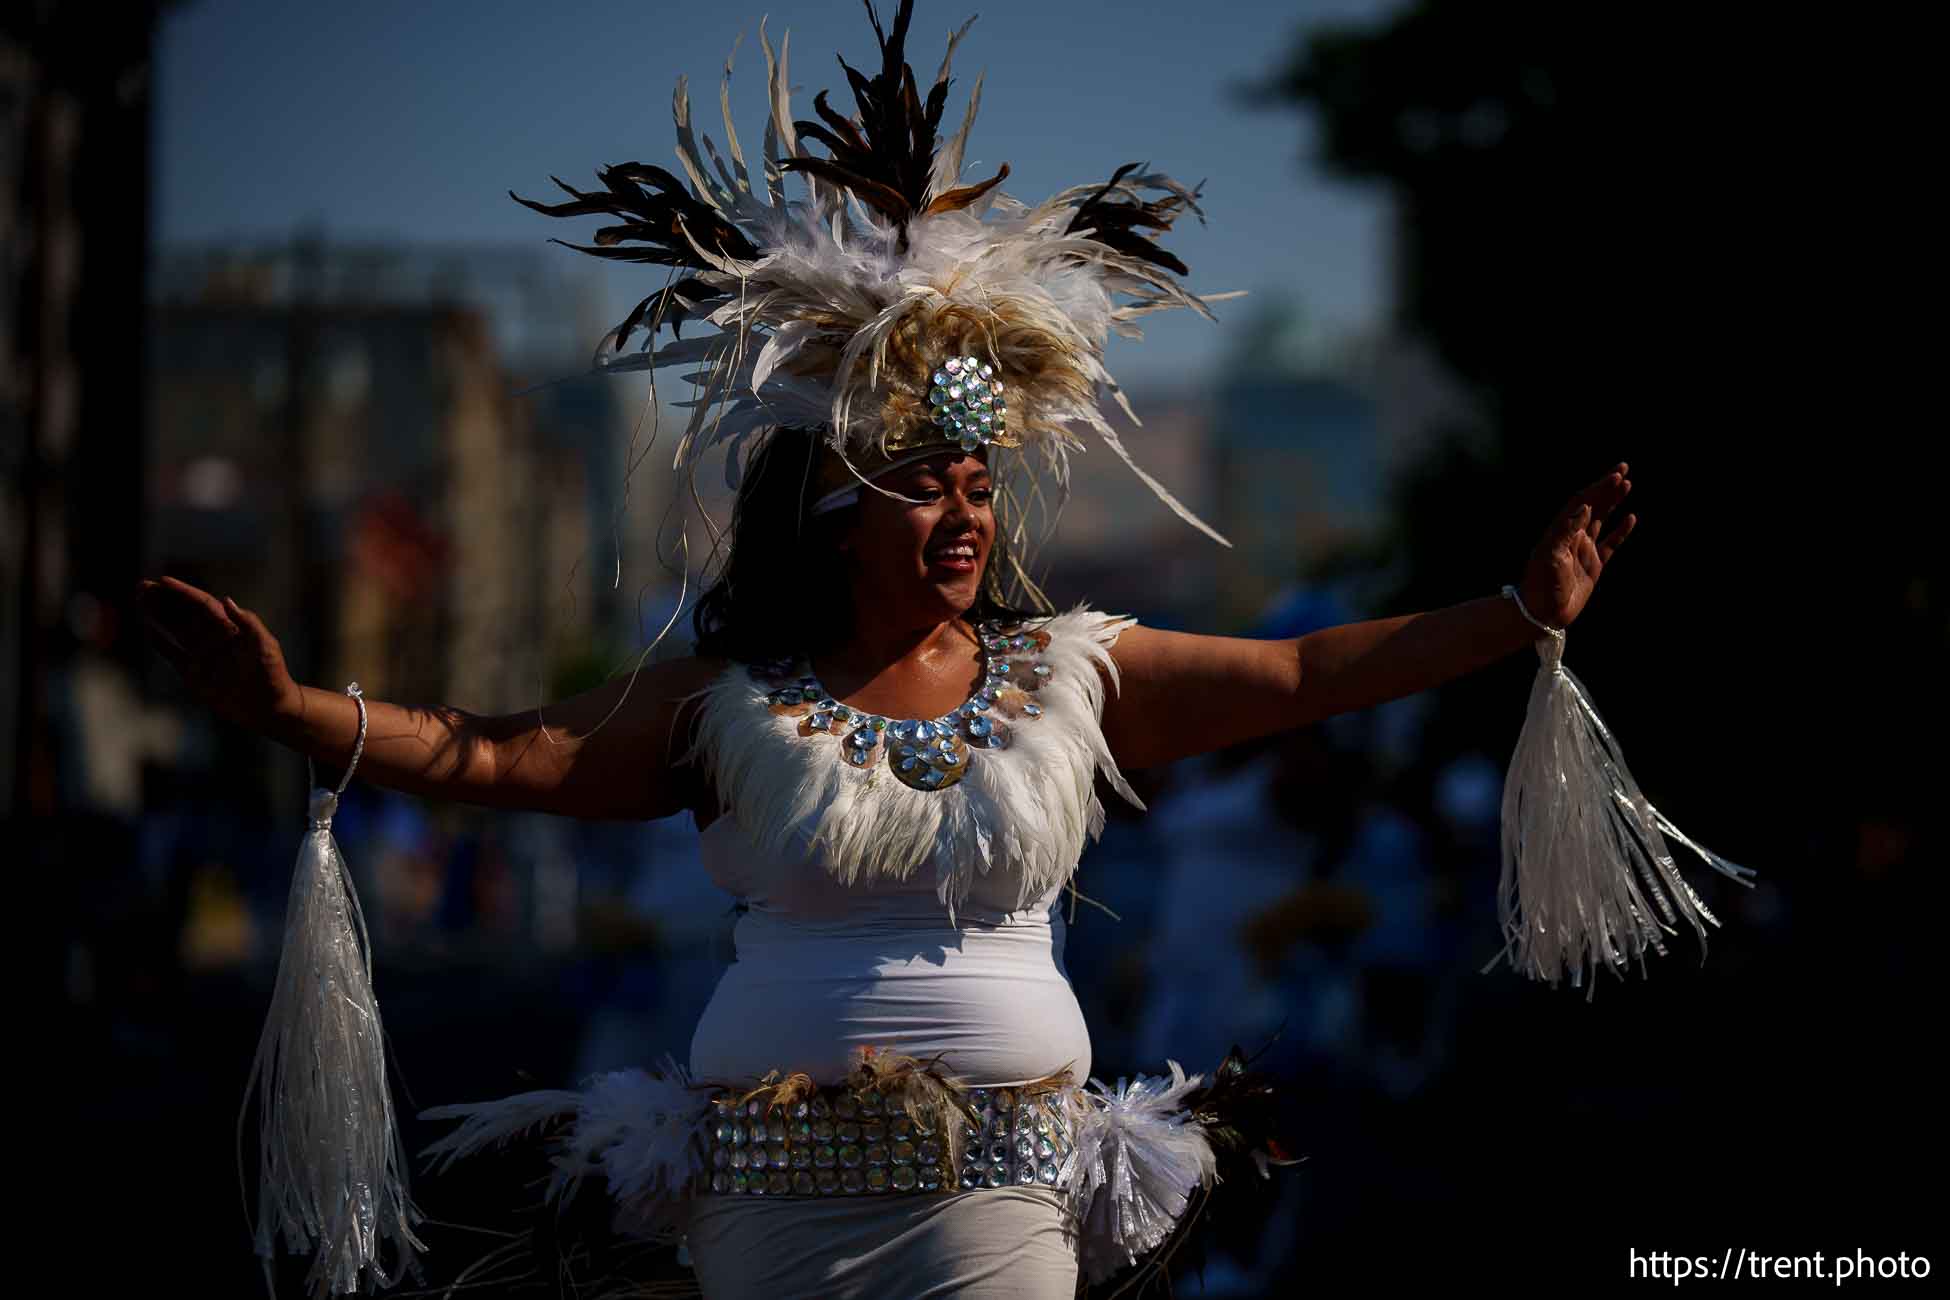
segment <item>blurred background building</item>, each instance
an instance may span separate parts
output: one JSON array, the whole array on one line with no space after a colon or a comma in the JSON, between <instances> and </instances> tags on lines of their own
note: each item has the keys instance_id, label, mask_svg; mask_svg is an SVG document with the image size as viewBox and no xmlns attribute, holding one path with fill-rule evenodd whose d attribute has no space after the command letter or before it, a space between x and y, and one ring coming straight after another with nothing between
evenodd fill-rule
<instances>
[{"instance_id":1,"label":"blurred background building","mask_svg":"<svg viewBox=\"0 0 1950 1300\"><path fill-rule=\"evenodd\" d=\"M559 600L604 628L614 617L614 593L597 581L587 553L602 544L620 480L615 397L597 385L557 386L520 399L510 393L525 376L571 371L591 312L564 277L547 278L541 252L346 248L303 241L278 249L163 250L153 322L150 567L194 573L293 632L295 657L313 677L333 678L351 666L379 698L482 701L465 707L505 707L550 685L545 646L532 634ZM496 321L521 323L537 336L508 344L495 335ZM497 294L516 298L496 311Z\"/></svg>"},{"instance_id":2,"label":"blurred background building","mask_svg":"<svg viewBox=\"0 0 1950 1300\"><path fill-rule=\"evenodd\" d=\"M1110 358L1144 425L1114 415L1139 461L1234 542L1228 551L1192 534L1107 452L1082 456L1046 574L1049 593L1189 630L1278 637L1495 594L1570 492L1629 459L1641 528L1570 639L1570 653L1655 801L1694 836L1762 874L1753 892L1703 885L1725 925L1702 966L1685 936L1645 983L1580 1000L1491 975L1501 782L1535 663L1523 654L1436 692L1135 778L1149 811L1122 807L1084 863L1066 959L1107 1078L1176 1056L1200 1070L1237 1042L1289 1081L1310 1157L1260 1209L1227 1219L1202 1274L1207 1295L1283 1295L1295 1283L1438 1282L1478 1271L1517 1291L1626 1281L1626 1250L1927 1250L1934 1222L1905 1188L1942 1156L1941 1073L1928 1049L1941 669L1950 639L1934 484L1892 376L1933 374L1905 314L1861 298L1816 305L1814 287L1913 280L1891 178L1925 170L1897 144L1904 77L1879 76L1849 120L1794 69L1888 66L1917 45L1877 21L1836 18L1820 56L1786 57L1780 22L1683 8L1339 0L1182 11L1018 2L985 13L958 60L987 72L978 156L1012 161L1011 192L1034 197L1140 156L1206 186L1208 221L1171 232L1200 289L1252 291L1212 323L1164 319ZM301 760L203 715L142 643L130 596L139 576L172 572L262 612L303 681L491 713L535 707L624 672L677 608L677 566L709 546L672 508L669 392L583 374L601 331L645 291L635 269L582 264L504 194L668 148L665 86L719 64L740 23L606 12L611 31L491 10L201 2L94 9L18 4L0 26L0 843L54 937L45 962L80 1169L117 1169L146 1212L133 1225L78 1211L70 1227L229 1292L259 1283L235 1215L234 1116L270 982L305 785ZM336 825L366 902L406 1111L677 1055L725 963L737 902L708 885L688 820L608 825L444 807L355 783ZM518 1171L421 1187L441 1218L464 1224L518 1190ZM802 60L861 45L858 9L789 14ZM1505 1277L1510 1239L1536 1272ZM742 69L733 106L761 111Z\"/></svg>"}]
</instances>

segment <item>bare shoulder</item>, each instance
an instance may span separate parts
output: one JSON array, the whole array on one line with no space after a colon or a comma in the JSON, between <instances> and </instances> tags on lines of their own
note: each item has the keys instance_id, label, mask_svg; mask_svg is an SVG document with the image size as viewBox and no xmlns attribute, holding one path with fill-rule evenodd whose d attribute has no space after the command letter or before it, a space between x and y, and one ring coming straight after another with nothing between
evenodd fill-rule
<instances>
[{"instance_id":1,"label":"bare shoulder","mask_svg":"<svg viewBox=\"0 0 1950 1300\"><path fill-rule=\"evenodd\" d=\"M629 685L630 671L621 672L611 683L622 682L624 690L642 693L637 707L641 714L656 718L667 726L681 721L688 726L708 690L734 665L731 661L715 656L688 656L645 666L638 674L634 687Z\"/></svg>"},{"instance_id":2,"label":"bare shoulder","mask_svg":"<svg viewBox=\"0 0 1950 1300\"><path fill-rule=\"evenodd\" d=\"M1284 727L1298 683L1299 663L1294 642L1168 631L1138 626L1126 629L1110 652L1118 670L1117 690L1105 700L1103 725L1106 738L1121 765L1137 770L1219 748ZM1171 727L1158 726L1159 717L1173 716Z\"/></svg>"},{"instance_id":3,"label":"bare shoulder","mask_svg":"<svg viewBox=\"0 0 1950 1300\"><path fill-rule=\"evenodd\" d=\"M1106 651L1123 676L1139 670L1159 652L1161 638L1168 634L1140 623L1133 622L1118 630L1115 640L1106 647Z\"/></svg>"},{"instance_id":4,"label":"bare shoulder","mask_svg":"<svg viewBox=\"0 0 1950 1300\"><path fill-rule=\"evenodd\" d=\"M534 810L597 819L663 817L704 803L699 785L684 759L694 714L690 705L727 666L718 660L689 657L623 667L601 684L565 699L491 720L499 749L499 779L511 793L507 803Z\"/></svg>"},{"instance_id":5,"label":"bare shoulder","mask_svg":"<svg viewBox=\"0 0 1950 1300\"><path fill-rule=\"evenodd\" d=\"M690 706L729 666L725 660L707 657L689 656L645 664L624 666L597 687L546 708L543 719L552 731L593 741L603 731L626 733L618 738L634 742L652 727L667 733L680 718L690 712Z\"/></svg>"},{"instance_id":6,"label":"bare shoulder","mask_svg":"<svg viewBox=\"0 0 1950 1300\"><path fill-rule=\"evenodd\" d=\"M1190 672L1218 669L1261 654L1265 643L1231 637L1166 630L1134 623L1121 631L1109 652L1122 677L1133 682L1167 679Z\"/></svg>"},{"instance_id":7,"label":"bare shoulder","mask_svg":"<svg viewBox=\"0 0 1950 1300\"><path fill-rule=\"evenodd\" d=\"M665 661L653 666L655 687L662 697L681 700L712 685L734 664L721 656L693 656Z\"/></svg>"}]
</instances>

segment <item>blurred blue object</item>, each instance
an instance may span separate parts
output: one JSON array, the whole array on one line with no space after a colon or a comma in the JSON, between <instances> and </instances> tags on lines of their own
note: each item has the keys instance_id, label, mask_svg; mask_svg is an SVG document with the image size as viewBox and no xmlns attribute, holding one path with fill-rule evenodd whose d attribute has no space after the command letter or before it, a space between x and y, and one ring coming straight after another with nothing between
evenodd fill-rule
<instances>
[{"instance_id":1,"label":"blurred blue object","mask_svg":"<svg viewBox=\"0 0 1950 1300\"><path fill-rule=\"evenodd\" d=\"M1244 634L1252 638L1275 639L1296 638L1321 629L1352 621L1354 616L1346 601L1330 587L1292 584L1275 595Z\"/></svg>"},{"instance_id":2,"label":"blurred blue object","mask_svg":"<svg viewBox=\"0 0 1950 1300\"><path fill-rule=\"evenodd\" d=\"M1426 967L1437 961L1429 877L1428 844L1416 822L1393 805L1377 801L1365 811L1340 867L1340 878L1363 889L1375 907L1373 922L1356 939L1349 955L1359 965L1383 964L1407 967Z\"/></svg>"},{"instance_id":3,"label":"blurred blue object","mask_svg":"<svg viewBox=\"0 0 1950 1300\"><path fill-rule=\"evenodd\" d=\"M1241 939L1242 926L1312 876L1319 848L1316 834L1272 815L1273 784L1278 774L1277 756L1265 754L1232 771L1204 763L1191 765L1183 781L1154 803L1149 815L1158 856L1151 873L1160 894L1155 913L1160 919L1146 953L1150 997L1136 1039L1140 1061L1182 1058L1206 1069L1237 1042L1255 1050L1295 1016L1295 1004L1270 982ZM1305 1035L1295 1031L1287 1045L1297 1044Z\"/></svg>"},{"instance_id":4,"label":"blurred blue object","mask_svg":"<svg viewBox=\"0 0 1950 1300\"><path fill-rule=\"evenodd\" d=\"M1479 752L1470 752L1453 759L1438 775L1433 793L1436 810L1453 826L1474 831L1489 830L1499 825L1504 778L1504 770L1488 756Z\"/></svg>"}]
</instances>

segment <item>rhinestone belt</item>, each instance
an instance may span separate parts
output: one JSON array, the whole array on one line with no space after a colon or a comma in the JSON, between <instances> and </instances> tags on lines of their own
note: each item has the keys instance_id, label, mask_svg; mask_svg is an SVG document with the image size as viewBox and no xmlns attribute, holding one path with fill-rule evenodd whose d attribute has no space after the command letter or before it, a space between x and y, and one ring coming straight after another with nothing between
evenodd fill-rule
<instances>
[{"instance_id":1,"label":"rhinestone belt","mask_svg":"<svg viewBox=\"0 0 1950 1300\"><path fill-rule=\"evenodd\" d=\"M948 1147L941 1136L892 1106L878 1091L839 1085L820 1088L812 1098L770 1107L755 1099L741 1104L729 1094L716 1096L707 1123L711 1166L710 1191L720 1194L815 1197L890 1193L943 1193L986 1187L1057 1185L1059 1169L1071 1146L1070 1126L1057 1091L1023 1093L1010 1089L971 1089L965 1096L981 1127L962 1121L962 1168L952 1170Z\"/></svg>"}]
</instances>

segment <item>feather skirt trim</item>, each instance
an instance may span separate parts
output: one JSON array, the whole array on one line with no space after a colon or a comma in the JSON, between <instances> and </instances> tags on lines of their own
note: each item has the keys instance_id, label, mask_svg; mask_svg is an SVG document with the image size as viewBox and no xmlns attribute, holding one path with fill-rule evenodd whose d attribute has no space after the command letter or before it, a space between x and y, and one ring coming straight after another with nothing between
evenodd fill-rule
<instances>
[{"instance_id":1,"label":"feather skirt trim","mask_svg":"<svg viewBox=\"0 0 1950 1300\"><path fill-rule=\"evenodd\" d=\"M796 720L767 711L767 686L744 665L732 665L704 693L692 757L704 763L721 803L762 853L778 857L815 856L839 883L905 879L932 862L939 898L951 914L965 903L977 877L1000 871L1020 877L1019 906L1070 879L1087 841L1100 835L1106 815L1094 789L1098 771L1133 806L1144 806L1118 769L1100 727L1106 688L1117 686L1117 668L1108 651L1132 620L1079 607L1038 625L1051 638L1040 659L1053 671L1036 697L1043 716L1017 720L1009 748L972 753L966 777L946 790L913 790L879 768L858 769L842 761L837 738L799 735Z\"/></svg>"},{"instance_id":2,"label":"feather skirt trim","mask_svg":"<svg viewBox=\"0 0 1950 1300\"><path fill-rule=\"evenodd\" d=\"M1266 1176L1270 1164L1294 1165L1271 1135L1279 1107L1266 1080L1248 1073L1236 1047L1212 1076L1189 1075L1173 1060L1167 1075L1120 1078L1113 1088L1094 1078L1080 1088L1065 1070L1013 1089L1024 1105L1032 1092L1056 1104L1068 1141L1051 1185L1063 1200L1067 1233L1077 1246L1081 1273L1092 1286L1137 1268L1140 1278L1161 1273L1196 1220L1206 1192L1221 1180L1221 1160ZM602 1174L613 1202L613 1230L638 1241L667 1244L682 1239L693 1198L710 1194L709 1121L725 1099L739 1112L756 1101L770 1114L820 1092L806 1074L773 1072L760 1079L731 1082L696 1081L666 1055L657 1072L623 1071L597 1076L584 1089L531 1092L486 1103L434 1108L424 1118L462 1120L461 1126L424 1152L440 1167L546 1128L555 1150L547 1203L564 1208L590 1173ZM859 1046L845 1084L857 1093L877 1090L889 1116L904 1114L924 1130L943 1135L948 1188L966 1174L962 1129L987 1125L986 1101L940 1060Z\"/></svg>"},{"instance_id":3,"label":"feather skirt trim","mask_svg":"<svg viewBox=\"0 0 1950 1300\"><path fill-rule=\"evenodd\" d=\"M1082 1268L1088 1282L1096 1284L1143 1259L1170 1238L1197 1190L1217 1180L1216 1155L1209 1139L1186 1105L1203 1083L1200 1075L1187 1075L1177 1061L1170 1061L1170 1077L1141 1076L1109 1088L1092 1078L1088 1090L1069 1094L1081 1113L1075 1116L1074 1146L1058 1172L1058 1184L1067 1194Z\"/></svg>"},{"instance_id":4,"label":"feather skirt trim","mask_svg":"<svg viewBox=\"0 0 1950 1300\"><path fill-rule=\"evenodd\" d=\"M422 1112L421 1119L461 1119L461 1126L422 1151L437 1169L548 1127L556 1127L552 1175L545 1195L549 1203L562 1206L575 1197L588 1175L601 1174L616 1207L616 1230L647 1239L675 1240L682 1232L681 1209L706 1167L702 1125L710 1106L706 1096L695 1089L687 1071L666 1054L658 1071L626 1070L598 1075L584 1089L535 1091L486 1102L441 1106Z\"/></svg>"}]
</instances>

